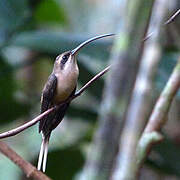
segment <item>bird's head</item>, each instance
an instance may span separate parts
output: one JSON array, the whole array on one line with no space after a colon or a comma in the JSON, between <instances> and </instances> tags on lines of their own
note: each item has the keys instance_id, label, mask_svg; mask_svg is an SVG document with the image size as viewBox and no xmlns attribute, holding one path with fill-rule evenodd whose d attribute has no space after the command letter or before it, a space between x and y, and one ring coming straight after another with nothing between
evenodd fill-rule
<instances>
[{"instance_id":1,"label":"bird's head","mask_svg":"<svg viewBox=\"0 0 180 180\"><path fill-rule=\"evenodd\" d=\"M74 49L70 51L65 52L61 54L58 56L57 57L55 63L54 70L59 71L59 70L61 71L65 69L70 67L70 68L77 64L76 57L78 53L80 50L81 49L85 46L91 42L96 41L94 40L100 39L106 37L116 35L114 34L106 34L98 36L97 36L89 39L85 41L78 46Z\"/></svg>"}]
</instances>

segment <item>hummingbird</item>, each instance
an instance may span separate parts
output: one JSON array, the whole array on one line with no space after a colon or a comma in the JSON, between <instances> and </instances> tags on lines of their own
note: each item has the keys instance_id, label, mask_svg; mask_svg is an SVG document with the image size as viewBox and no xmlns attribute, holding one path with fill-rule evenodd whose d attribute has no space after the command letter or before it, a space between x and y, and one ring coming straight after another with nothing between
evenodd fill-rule
<instances>
[{"instance_id":1,"label":"hummingbird","mask_svg":"<svg viewBox=\"0 0 180 180\"><path fill-rule=\"evenodd\" d=\"M59 124L62 120L70 103L69 102L65 103L62 103L75 94L79 72L76 57L80 49L82 48L91 42L96 40L99 39L110 36L112 36L115 34L105 34L97 36L96 36L85 41L79 45L79 46L72 50L63 53L57 56L54 65L52 72L49 77L43 89L41 99L41 113L42 113L55 106L59 107L54 111L47 115L47 116L40 120L39 127L39 131L42 135L42 142L40 150L37 169L41 171L41 167L44 173L45 172L47 159L48 150L48 146L51 133Z\"/></svg>"}]
</instances>

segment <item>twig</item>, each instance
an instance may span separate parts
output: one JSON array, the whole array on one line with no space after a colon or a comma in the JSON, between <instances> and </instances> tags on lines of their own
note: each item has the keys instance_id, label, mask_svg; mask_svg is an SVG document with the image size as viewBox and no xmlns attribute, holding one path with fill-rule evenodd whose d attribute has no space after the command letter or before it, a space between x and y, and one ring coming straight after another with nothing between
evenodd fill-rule
<instances>
[{"instance_id":1,"label":"twig","mask_svg":"<svg viewBox=\"0 0 180 180\"><path fill-rule=\"evenodd\" d=\"M178 9L168 20L163 24L166 25L172 22L180 13L180 9Z\"/></svg>"},{"instance_id":2,"label":"twig","mask_svg":"<svg viewBox=\"0 0 180 180\"><path fill-rule=\"evenodd\" d=\"M1 141L0 142L0 152L10 159L11 160L18 166L21 168L28 178L32 178L36 180L51 180L51 179L40 171L37 170L33 165L26 161L21 157L14 151L5 143Z\"/></svg>"},{"instance_id":3,"label":"twig","mask_svg":"<svg viewBox=\"0 0 180 180\"><path fill-rule=\"evenodd\" d=\"M136 174L138 174L138 172L143 164L143 163L145 159L149 153L151 149L152 146L156 144L161 142L163 139L163 135L158 132L154 131L152 132L143 134L139 141L136 151L136 164L137 168L136 170Z\"/></svg>"},{"instance_id":4,"label":"twig","mask_svg":"<svg viewBox=\"0 0 180 180\"><path fill-rule=\"evenodd\" d=\"M0 134L0 139L16 135L17 134L34 125L35 124L48 114L56 109L54 108L50 108L52 109L49 109L32 120L18 127L8 131Z\"/></svg>"},{"instance_id":5,"label":"twig","mask_svg":"<svg viewBox=\"0 0 180 180\"><path fill-rule=\"evenodd\" d=\"M162 26L164 26L170 24L180 13L180 9L178 10L165 22L164 22ZM153 32L148 33L145 38L144 37L142 41L145 41L149 39L155 32L156 31L151 31Z\"/></svg>"},{"instance_id":6,"label":"twig","mask_svg":"<svg viewBox=\"0 0 180 180\"><path fill-rule=\"evenodd\" d=\"M46 111L38 116L32 120L16 128L0 134L0 139L16 135L17 134L32 126L42 119L44 117L53 111L57 108L57 106L52 108L51 108ZM64 103L70 102L74 99L82 94L91 84L102 76L107 72L109 71L110 67L109 65L108 67L107 67L95 76L82 87L79 91L75 93L75 95L70 98L69 98L64 102L58 105L59 106L60 106Z\"/></svg>"},{"instance_id":7,"label":"twig","mask_svg":"<svg viewBox=\"0 0 180 180\"><path fill-rule=\"evenodd\" d=\"M163 126L166 122L166 117L173 99L178 91L180 87L180 57L179 60L167 83L158 100L153 110L147 125L139 142L137 149L137 166L140 167L150 151L153 145L153 144L157 143L162 140L162 134L161 136L158 132Z\"/></svg>"},{"instance_id":8,"label":"twig","mask_svg":"<svg viewBox=\"0 0 180 180\"><path fill-rule=\"evenodd\" d=\"M177 92L180 87L180 57L178 61L178 62L171 76L157 102L152 113L152 114L146 127L144 133L148 133L154 131L159 131L162 127L166 121L166 117L170 107L172 101Z\"/></svg>"},{"instance_id":9,"label":"twig","mask_svg":"<svg viewBox=\"0 0 180 180\"><path fill-rule=\"evenodd\" d=\"M89 83L87 83L76 93L75 94L73 97L73 99L76 97L81 95L91 84L102 76L107 72L110 70L111 65L110 65L107 67L95 76L89 81L87 82Z\"/></svg>"}]
</instances>

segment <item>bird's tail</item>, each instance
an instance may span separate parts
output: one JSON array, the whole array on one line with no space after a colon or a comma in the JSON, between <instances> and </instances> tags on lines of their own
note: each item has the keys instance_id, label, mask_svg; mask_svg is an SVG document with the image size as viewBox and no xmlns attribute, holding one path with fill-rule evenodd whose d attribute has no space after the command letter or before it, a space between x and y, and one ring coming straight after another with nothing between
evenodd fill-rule
<instances>
[{"instance_id":1,"label":"bird's tail","mask_svg":"<svg viewBox=\"0 0 180 180\"><path fill-rule=\"evenodd\" d=\"M38 166L37 169L40 170L41 170L41 166L44 173L45 172L47 159L48 149L49 140L50 136L45 137L42 133L42 142L40 150L38 162Z\"/></svg>"}]
</instances>

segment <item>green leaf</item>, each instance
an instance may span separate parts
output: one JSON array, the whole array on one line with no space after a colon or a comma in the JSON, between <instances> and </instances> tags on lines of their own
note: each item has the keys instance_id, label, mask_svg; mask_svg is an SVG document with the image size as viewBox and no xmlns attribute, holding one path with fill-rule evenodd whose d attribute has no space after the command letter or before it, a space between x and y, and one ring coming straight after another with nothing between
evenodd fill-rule
<instances>
[{"instance_id":1,"label":"green leaf","mask_svg":"<svg viewBox=\"0 0 180 180\"><path fill-rule=\"evenodd\" d=\"M60 2L59 5L56 1L52 0L44 0L46 1L41 1L37 6L34 15L35 19L37 22L38 23L48 23L46 22L53 23L58 23L63 24L67 22L66 15L65 11L64 11L63 7L60 6Z\"/></svg>"}]
</instances>

